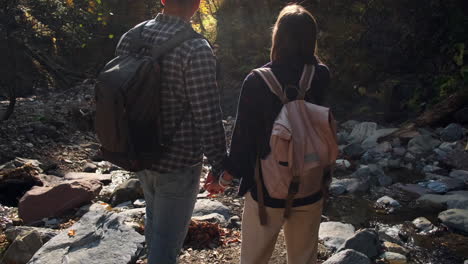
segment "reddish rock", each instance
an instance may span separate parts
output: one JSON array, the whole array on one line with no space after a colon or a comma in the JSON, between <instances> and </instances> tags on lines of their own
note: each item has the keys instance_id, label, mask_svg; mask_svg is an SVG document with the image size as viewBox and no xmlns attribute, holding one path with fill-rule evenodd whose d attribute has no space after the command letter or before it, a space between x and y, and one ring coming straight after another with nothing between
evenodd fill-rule
<instances>
[{"instance_id":1,"label":"reddish rock","mask_svg":"<svg viewBox=\"0 0 468 264\"><path fill-rule=\"evenodd\" d=\"M93 180L77 180L75 181L66 181L58 185L51 187L35 187L26 193L20 200L18 208L20 218L22 218L25 224L30 224L45 218L56 217L71 209L76 208L91 201L100 192L102 185L99 181Z\"/></svg>"},{"instance_id":2,"label":"reddish rock","mask_svg":"<svg viewBox=\"0 0 468 264\"><path fill-rule=\"evenodd\" d=\"M102 182L103 184L107 184L111 182L112 181L111 174L88 173L82 172L69 172L63 177L67 180L94 180Z\"/></svg>"}]
</instances>

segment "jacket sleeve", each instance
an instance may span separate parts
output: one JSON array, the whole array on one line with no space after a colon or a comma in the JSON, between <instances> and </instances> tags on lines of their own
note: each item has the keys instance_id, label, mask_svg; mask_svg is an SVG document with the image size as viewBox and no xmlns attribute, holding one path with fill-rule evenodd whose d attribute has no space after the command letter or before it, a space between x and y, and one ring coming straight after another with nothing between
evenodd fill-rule
<instances>
[{"instance_id":1,"label":"jacket sleeve","mask_svg":"<svg viewBox=\"0 0 468 264\"><path fill-rule=\"evenodd\" d=\"M212 167L212 171L215 177L219 177L223 170L223 162L226 157L226 141L222 118L222 113L220 105L220 97L216 79L216 60L214 55L206 40L197 40L199 44L192 49L189 60L185 69L185 74L186 90L196 129L201 132L201 139L204 153L207 157L209 162Z\"/></svg>"},{"instance_id":2,"label":"jacket sleeve","mask_svg":"<svg viewBox=\"0 0 468 264\"><path fill-rule=\"evenodd\" d=\"M230 172L236 178L250 177L249 173L256 160L257 152L257 146L256 142L259 120L258 116L260 105L258 105L258 95L255 94L256 88L256 77L251 73L245 80L242 87L238 105L237 116L234 131L232 137L229 157L226 163L226 170Z\"/></svg>"}]
</instances>

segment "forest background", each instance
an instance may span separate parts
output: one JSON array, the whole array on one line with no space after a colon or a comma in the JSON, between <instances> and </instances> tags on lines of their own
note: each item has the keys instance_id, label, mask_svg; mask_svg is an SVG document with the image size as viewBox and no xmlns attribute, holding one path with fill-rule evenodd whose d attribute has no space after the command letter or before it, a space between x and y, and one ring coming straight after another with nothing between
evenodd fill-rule
<instances>
[{"instance_id":1,"label":"forest background","mask_svg":"<svg viewBox=\"0 0 468 264\"><path fill-rule=\"evenodd\" d=\"M305 0L300 2L315 15L319 26L318 55L322 61L330 67L332 78L328 101L340 118L344 119L352 115L358 115L363 119L380 118L389 121L400 121L419 113L429 106L439 102L456 92L467 89L468 77L468 0L336 0L332 1L316 0ZM11 99L10 108L3 114L5 119L13 111L15 98L64 91L87 79L93 79L106 62L113 57L116 44L123 33L138 23L154 17L162 8L158 0L2 0L0 6L0 99ZM221 71L219 84L223 95L223 109L226 115L235 115L235 107L243 79L251 70L268 62L272 26L281 8L290 1L274 0L203 0L200 10L193 18L193 27L206 36L214 45Z\"/></svg>"}]
</instances>

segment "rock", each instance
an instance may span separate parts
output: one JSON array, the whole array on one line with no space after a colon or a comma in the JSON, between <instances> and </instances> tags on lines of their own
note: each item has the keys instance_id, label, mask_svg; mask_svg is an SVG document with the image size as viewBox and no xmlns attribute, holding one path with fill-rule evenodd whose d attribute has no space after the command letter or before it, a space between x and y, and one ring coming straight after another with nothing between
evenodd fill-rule
<instances>
[{"instance_id":1,"label":"rock","mask_svg":"<svg viewBox=\"0 0 468 264\"><path fill-rule=\"evenodd\" d=\"M25 166L27 163L39 173L42 173L43 171L42 166L43 168L43 164L37 160L23 158L17 157L15 159L6 163L2 165L0 165L0 171L9 169L13 169Z\"/></svg>"},{"instance_id":2,"label":"rock","mask_svg":"<svg viewBox=\"0 0 468 264\"><path fill-rule=\"evenodd\" d=\"M362 154L363 154L365 150L357 143L352 143L344 147L343 152L346 156L348 156L353 159L359 159Z\"/></svg>"},{"instance_id":3,"label":"rock","mask_svg":"<svg viewBox=\"0 0 468 264\"><path fill-rule=\"evenodd\" d=\"M402 167L401 164L401 160L399 159L390 159L392 160L388 160L388 168L395 169L401 168Z\"/></svg>"},{"instance_id":4,"label":"rock","mask_svg":"<svg viewBox=\"0 0 468 264\"><path fill-rule=\"evenodd\" d=\"M115 206L113 207L115 208L122 209L126 210L124 209L133 209L131 208L133 204L132 201L127 201L122 203L121 203Z\"/></svg>"},{"instance_id":5,"label":"rock","mask_svg":"<svg viewBox=\"0 0 468 264\"><path fill-rule=\"evenodd\" d=\"M365 122L355 125L349 137L350 142L355 143L361 143L367 138L371 136L375 133L377 128L377 124L373 122Z\"/></svg>"},{"instance_id":6,"label":"rock","mask_svg":"<svg viewBox=\"0 0 468 264\"><path fill-rule=\"evenodd\" d=\"M387 261L388 264L406 264L407 262L407 258L403 255L398 253L392 252L385 252L379 257Z\"/></svg>"},{"instance_id":7,"label":"rock","mask_svg":"<svg viewBox=\"0 0 468 264\"><path fill-rule=\"evenodd\" d=\"M393 148L393 151L394 155L399 156L404 156L406 152L406 149L403 147L395 147L397 148Z\"/></svg>"},{"instance_id":8,"label":"rock","mask_svg":"<svg viewBox=\"0 0 468 264\"><path fill-rule=\"evenodd\" d=\"M134 206L139 208L146 207L146 201L143 199L137 199L133 204Z\"/></svg>"},{"instance_id":9,"label":"rock","mask_svg":"<svg viewBox=\"0 0 468 264\"><path fill-rule=\"evenodd\" d=\"M339 180L333 179L329 189L330 193L335 196L338 196L345 193L347 191L346 187L346 183L344 182L340 182Z\"/></svg>"},{"instance_id":10,"label":"rock","mask_svg":"<svg viewBox=\"0 0 468 264\"><path fill-rule=\"evenodd\" d=\"M454 117L457 122L463 124L468 124L468 107L465 107L461 109L454 114Z\"/></svg>"},{"instance_id":11,"label":"rock","mask_svg":"<svg viewBox=\"0 0 468 264\"><path fill-rule=\"evenodd\" d=\"M50 187L55 186L63 182L63 178L61 177L51 175L39 174L38 177L41 181L42 182L44 187Z\"/></svg>"},{"instance_id":12,"label":"rock","mask_svg":"<svg viewBox=\"0 0 468 264\"><path fill-rule=\"evenodd\" d=\"M376 132L372 134L372 136L365 138L361 145L361 147L365 149L369 149L377 146L378 144L377 142L379 138L389 135L397 130L399 130L395 128L391 128L387 129L381 129L374 131Z\"/></svg>"},{"instance_id":13,"label":"rock","mask_svg":"<svg viewBox=\"0 0 468 264\"><path fill-rule=\"evenodd\" d=\"M239 216L235 216L231 217L228 221L228 228L240 228L241 226L241 220Z\"/></svg>"},{"instance_id":14,"label":"rock","mask_svg":"<svg viewBox=\"0 0 468 264\"><path fill-rule=\"evenodd\" d=\"M380 144L376 146L375 151L381 153L386 153L392 151L392 147L390 143L388 142L384 142L380 143Z\"/></svg>"},{"instance_id":15,"label":"rock","mask_svg":"<svg viewBox=\"0 0 468 264\"><path fill-rule=\"evenodd\" d=\"M331 257L326 261L322 263L324 264L371 264L371 262L367 256L361 253L351 249L347 249L339 252Z\"/></svg>"},{"instance_id":16,"label":"rock","mask_svg":"<svg viewBox=\"0 0 468 264\"><path fill-rule=\"evenodd\" d=\"M42 241L45 243L55 236L60 232L58 231L53 229L43 228L24 226L16 226L8 228L6 231L5 229L5 234L9 242L13 242L17 237L20 237L25 235L33 231L38 233Z\"/></svg>"},{"instance_id":17,"label":"rock","mask_svg":"<svg viewBox=\"0 0 468 264\"><path fill-rule=\"evenodd\" d=\"M448 157L446 161L445 160L446 165L450 166L458 170L468 170L468 143L466 148L465 146L465 150L460 150L458 149L451 152Z\"/></svg>"},{"instance_id":18,"label":"rock","mask_svg":"<svg viewBox=\"0 0 468 264\"><path fill-rule=\"evenodd\" d=\"M5 253L2 262L7 264L12 263L22 264L26 264L33 256L44 244L39 233L35 231L30 231L25 234L16 238Z\"/></svg>"},{"instance_id":19,"label":"rock","mask_svg":"<svg viewBox=\"0 0 468 264\"><path fill-rule=\"evenodd\" d=\"M368 166L363 166L356 171L352 176L356 178L358 178L364 181L370 182L371 185L379 184L381 186L388 186L392 184L392 180L389 176L385 175L384 171L378 166L374 164L372 164Z\"/></svg>"},{"instance_id":20,"label":"rock","mask_svg":"<svg viewBox=\"0 0 468 264\"><path fill-rule=\"evenodd\" d=\"M348 139L349 135L346 131L341 131L343 132L338 132L337 134L338 144L341 145L346 145L348 143Z\"/></svg>"},{"instance_id":21,"label":"rock","mask_svg":"<svg viewBox=\"0 0 468 264\"><path fill-rule=\"evenodd\" d=\"M380 243L378 235L375 230L369 229L365 229L357 232L351 237L346 240L338 250L339 251L348 249L352 249L364 254L365 255L370 258L374 258L379 254L380 248Z\"/></svg>"},{"instance_id":22,"label":"rock","mask_svg":"<svg viewBox=\"0 0 468 264\"><path fill-rule=\"evenodd\" d=\"M230 209L226 206L221 203L221 202L209 200L210 199L200 199L202 200L197 200L192 216L203 216L215 213L222 215L225 219L229 219L230 217Z\"/></svg>"},{"instance_id":23,"label":"rock","mask_svg":"<svg viewBox=\"0 0 468 264\"><path fill-rule=\"evenodd\" d=\"M138 179L134 179L132 178L119 185L114 191L111 196L110 200L111 205L114 206L121 203L129 201L133 201L139 199L144 198L144 194L141 185L140 181Z\"/></svg>"},{"instance_id":24,"label":"rock","mask_svg":"<svg viewBox=\"0 0 468 264\"><path fill-rule=\"evenodd\" d=\"M211 214L200 216L195 216L191 218L194 220L199 221L203 221L207 222L216 223L223 225L225 225L227 222L225 217L224 216L217 213L213 213Z\"/></svg>"},{"instance_id":25,"label":"rock","mask_svg":"<svg viewBox=\"0 0 468 264\"><path fill-rule=\"evenodd\" d=\"M111 181L111 174L100 174L96 173L76 172L70 172L66 174L65 173L64 179L71 180L94 180L102 182L104 184L109 184Z\"/></svg>"},{"instance_id":26,"label":"rock","mask_svg":"<svg viewBox=\"0 0 468 264\"><path fill-rule=\"evenodd\" d=\"M350 168L351 164L348 160L342 159L337 159L336 162L336 169L339 170L345 171Z\"/></svg>"},{"instance_id":27,"label":"rock","mask_svg":"<svg viewBox=\"0 0 468 264\"><path fill-rule=\"evenodd\" d=\"M457 142L442 142L440 146L438 148L443 151L448 153L452 152L455 148L457 144Z\"/></svg>"},{"instance_id":28,"label":"rock","mask_svg":"<svg viewBox=\"0 0 468 264\"><path fill-rule=\"evenodd\" d=\"M449 191L460 190L464 189L465 187L465 182L461 180L457 179L433 174L429 174L429 175L428 179L432 179L433 180L422 184L421 185L427 188L436 193L444 193ZM433 177L438 176L437 179Z\"/></svg>"},{"instance_id":29,"label":"rock","mask_svg":"<svg viewBox=\"0 0 468 264\"><path fill-rule=\"evenodd\" d=\"M389 252L398 253L405 256L409 253L409 250L395 243L390 242L386 241L384 243L385 250Z\"/></svg>"},{"instance_id":30,"label":"rock","mask_svg":"<svg viewBox=\"0 0 468 264\"><path fill-rule=\"evenodd\" d=\"M435 148L439 146L441 142L439 140L435 139L429 135L420 135L415 137L408 142L408 151L414 154L421 155L427 153L431 151Z\"/></svg>"},{"instance_id":31,"label":"rock","mask_svg":"<svg viewBox=\"0 0 468 264\"><path fill-rule=\"evenodd\" d=\"M342 179L334 180L330 186L331 190L330 190L334 195L338 195L343 194L343 188L349 193L362 192L366 191L370 188L369 181L370 180L366 180L355 178L351 178L353 179L344 178L346 179Z\"/></svg>"},{"instance_id":32,"label":"rock","mask_svg":"<svg viewBox=\"0 0 468 264\"><path fill-rule=\"evenodd\" d=\"M379 237L381 240L394 243L401 245L403 244L403 243L400 236L400 232L402 228L402 227L401 223L400 225L388 226L383 226L379 227L379 232L378 230Z\"/></svg>"},{"instance_id":33,"label":"rock","mask_svg":"<svg viewBox=\"0 0 468 264\"><path fill-rule=\"evenodd\" d=\"M468 183L468 171L462 170L453 170L450 174L449 176L452 178L458 179L464 181L462 182Z\"/></svg>"},{"instance_id":34,"label":"rock","mask_svg":"<svg viewBox=\"0 0 468 264\"><path fill-rule=\"evenodd\" d=\"M128 180L132 178L135 174L126 171L118 170L117 171L113 171L110 173L111 177L111 183L108 185L104 186L101 192L100 191L100 196L109 197L110 197L117 187L124 183ZM108 163L105 161L103 161L103 163Z\"/></svg>"},{"instance_id":35,"label":"rock","mask_svg":"<svg viewBox=\"0 0 468 264\"><path fill-rule=\"evenodd\" d=\"M345 122L340 125L343 128L348 131L352 131L357 124L359 124L359 122L355 120L349 120Z\"/></svg>"},{"instance_id":36,"label":"rock","mask_svg":"<svg viewBox=\"0 0 468 264\"><path fill-rule=\"evenodd\" d=\"M434 228L434 226L427 218L423 217L419 217L412 221L413 225L419 230L417 231L424 232L428 232Z\"/></svg>"},{"instance_id":37,"label":"rock","mask_svg":"<svg viewBox=\"0 0 468 264\"><path fill-rule=\"evenodd\" d=\"M336 249L340 248L341 246L346 240L354 235L355 229L351 224L347 224L339 222L323 222L320 224L319 235L319 239L323 241L325 245L329 248Z\"/></svg>"},{"instance_id":38,"label":"rock","mask_svg":"<svg viewBox=\"0 0 468 264\"><path fill-rule=\"evenodd\" d=\"M415 196L419 197L425 194L431 193L429 192L431 191L417 184L407 184L397 183L392 186L394 187L401 190L409 193Z\"/></svg>"},{"instance_id":39,"label":"rock","mask_svg":"<svg viewBox=\"0 0 468 264\"><path fill-rule=\"evenodd\" d=\"M387 206L395 207L399 207L400 205L400 203L392 198L388 196L382 196L384 197L379 198L376 203L382 206L388 207Z\"/></svg>"},{"instance_id":40,"label":"rock","mask_svg":"<svg viewBox=\"0 0 468 264\"><path fill-rule=\"evenodd\" d=\"M445 225L456 230L460 231L464 233L468 233L468 210L458 209L449 209L449 210L441 212L438 217Z\"/></svg>"},{"instance_id":41,"label":"rock","mask_svg":"<svg viewBox=\"0 0 468 264\"><path fill-rule=\"evenodd\" d=\"M417 201L429 207L433 206L433 205L441 207L445 207L449 209L463 209L468 210L468 191L453 191L444 195L430 194L426 194L420 197Z\"/></svg>"},{"instance_id":42,"label":"rock","mask_svg":"<svg viewBox=\"0 0 468 264\"><path fill-rule=\"evenodd\" d=\"M423 172L428 173L436 173L442 171L442 168L432 165L426 165L425 167L424 165Z\"/></svg>"},{"instance_id":43,"label":"rock","mask_svg":"<svg viewBox=\"0 0 468 264\"><path fill-rule=\"evenodd\" d=\"M26 193L20 200L18 208L19 215L27 225L45 218L59 216L68 210L78 207L93 200L101 189L102 186L100 182L91 180L79 180L75 181L67 181L53 187L35 187Z\"/></svg>"},{"instance_id":44,"label":"rock","mask_svg":"<svg viewBox=\"0 0 468 264\"><path fill-rule=\"evenodd\" d=\"M83 167L83 172L89 173L93 173L96 172L96 171L98 167L93 163L87 162L89 163L85 163L85 165Z\"/></svg>"},{"instance_id":45,"label":"rock","mask_svg":"<svg viewBox=\"0 0 468 264\"><path fill-rule=\"evenodd\" d=\"M67 230L54 237L35 254L29 264L52 264L73 263L102 264L129 263L135 260L141 248L145 238L124 222L129 221L128 216L107 210L104 205L94 204L84 216L80 220Z\"/></svg>"},{"instance_id":46,"label":"rock","mask_svg":"<svg viewBox=\"0 0 468 264\"><path fill-rule=\"evenodd\" d=\"M428 182L422 182L418 184L421 185L421 186L430 190L435 193L446 193L448 190L447 186L443 183L438 181L430 181Z\"/></svg>"},{"instance_id":47,"label":"rock","mask_svg":"<svg viewBox=\"0 0 468 264\"><path fill-rule=\"evenodd\" d=\"M448 142L453 142L462 139L464 135L463 127L460 125L455 123L451 123L453 124L449 124L446 128L444 128L441 134L441 136L442 140Z\"/></svg>"}]
</instances>

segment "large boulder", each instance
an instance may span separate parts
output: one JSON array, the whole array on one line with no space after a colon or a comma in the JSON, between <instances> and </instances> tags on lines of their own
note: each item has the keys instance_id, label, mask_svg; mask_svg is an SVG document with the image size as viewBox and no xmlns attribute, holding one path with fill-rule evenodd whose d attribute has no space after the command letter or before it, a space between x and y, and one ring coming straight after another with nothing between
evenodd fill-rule
<instances>
[{"instance_id":1,"label":"large boulder","mask_svg":"<svg viewBox=\"0 0 468 264\"><path fill-rule=\"evenodd\" d=\"M377 146L378 144L378 140L379 138L387 136L394 132L398 130L399 129L393 128L388 128L386 129L382 129L376 130L374 134L372 134L372 136L365 138L361 145L363 149L369 149Z\"/></svg>"},{"instance_id":2,"label":"large boulder","mask_svg":"<svg viewBox=\"0 0 468 264\"><path fill-rule=\"evenodd\" d=\"M464 233L468 233L468 210L458 209L451 209L444 211L439 214L438 217L445 225L449 227Z\"/></svg>"},{"instance_id":3,"label":"large boulder","mask_svg":"<svg viewBox=\"0 0 468 264\"><path fill-rule=\"evenodd\" d=\"M324 222L320 224L319 235L319 239L323 241L326 247L330 248L334 250L340 248L346 240L354 235L355 229L353 225L339 222Z\"/></svg>"},{"instance_id":4,"label":"large boulder","mask_svg":"<svg viewBox=\"0 0 468 264\"><path fill-rule=\"evenodd\" d=\"M131 221L128 215L117 213L107 209L105 205L95 204L90 207L88 212L76 223L71 227L53 238L34 255L29 264L51 264L74 263L101 264L128 263L135 261L144 241L144 236L139 234L125 222Z\"/></svg>"},{"instance_id":5,"label":"large boulder","mask_svg":"<svg viewBox=\"0 0 468 264\"><path fill-rule=\"evenodd\" d=\"M418 135L411 139L408 143L408 151L414 154L420 155L425 154L431 151L435 148L439 146L441 142L438 140L429 135Z\"/></svg>"},{"instance_id":6,"label":"large boulder","mask_svg":"<svg viewBox=\"0 0 468 264\"><path fill-rule=\"evenodd\" d=\"M114 191L111 196L110 200L112 205L114 206L128 201L132 201L132 202L138 199L144 198L144 194L141 185L140 181L137 179L131 178L133 179L129 179L118 186Z\"/></svg>"},{"instance_id":7,"label":"large boulder","mask_svg":"<svg viewBox=\"0 0 468 264\"><path fill-rule=\"evenodd\" d=\"M326 261L322 263L325 264L371 264L371 262L369 258L365 255L357 251L351 249L347 249L339 252L331 257Z\"/></svg>"},{"instance_id":8,"label":"large boulder","mask_svg":"<svg viewBox=\"0 0 468 264\"><path fill-rule=\"evenodd\" d=\"M444 195L432 194L426 194L420 197L417 201L421 204L430 207L434 206L443 207L450 209L464 209L468 210L468 191L454 191L448 193Z\"/></svg>"},{"instance_id":9,"label":"large boulder","mask_svg":"<svg viewBox=\"0 0 468 264\"><path fill-rule=\"evenodd\" d=\"M112 179L111 174L90 173L82 172L70 172L66 174L65 173L64 179L69 180L96 180L102 182L103 184L107 184L111 182Z\"/></svg>"},{"instance_id":10,"label":"large boulder","mask_svg":"<svg viewBox=\"0 0 468 264\"><path fill-rule=\"evenodd\" d=\"M79 180L75 181L66 181L58 185L51 187L35 187L26 193L20 200L18 209L20 217L27 225L45 218L56 217L71 209L76 208L91 201L98 194L102 187L101 182L90 180Z\"/></svg>"},{"instance_id":11,"label":"large boulder","mask_svg":"<svg viewBox=\"0 0 468 264\"><path fill-rule=\"evenodd\" d=\"M353 173L352 176L361 180L362 181L368 182L372 185L389 186L392 182L392 178L386 175L382 169L378 166L374 164L370 164L369 166L363 166Z\"/></svg>"},{"instance_id":12,"label":"large boulder","mask_svg":"<svg viewBox=\"0 0 468 264\"><path fill-rule=\"evenodd\" d=\"M365 255L370 258L377 257L381 249L378 233L371 229L365 229L357 232L351 237L346 240L338 250L339 251L348 249L352 249L364 254Z\"/></svg>"},{"instance_id":13,"label":"large boulder","mask_svg":"<svg viewBox=\"0 0 468 264\"><path fill-rule=\"evenodd\" d=\"M41 235L35 231L31 231L16 238L9 247L5 253L1 263L10 264L26 264L40 248L44 245L44 241L41 239Z\"/></svg>"},{"instance_id":14,"label":"large boulder","mask_svg":"<svg viewBox=\"0 0 468 264\"><path fill-rule=\"evenodd\" d=\"M453 142L462 139L464 135L463 127L460 125L455 123L451 123L453 124L450 124L442 130L441 135L442 140L446 141L447 142Z\"/></svg>"},{"instance_id":15,"label":"large boulder","mask_svg":"<svg viewBox=\"0 0 468 264\"><path fill-rule=\"evenodd\" d=\"M357 125L355 125L349 137L350 142L355 143L361 143L367 138L371 136L376 132L377 128L377 124L373 122L364 122Z\"/></svg>"}]
</instances>

